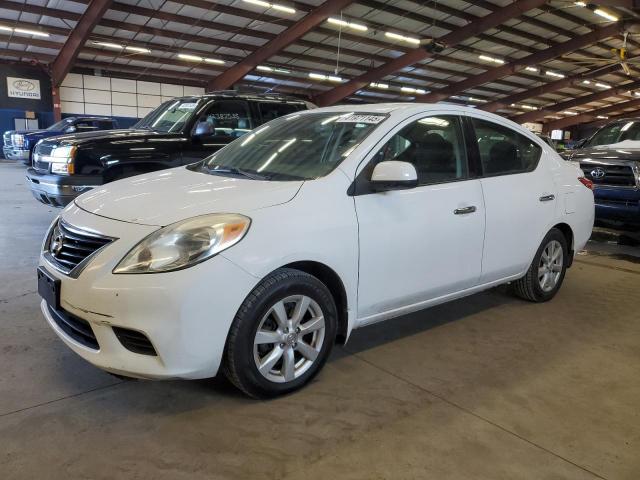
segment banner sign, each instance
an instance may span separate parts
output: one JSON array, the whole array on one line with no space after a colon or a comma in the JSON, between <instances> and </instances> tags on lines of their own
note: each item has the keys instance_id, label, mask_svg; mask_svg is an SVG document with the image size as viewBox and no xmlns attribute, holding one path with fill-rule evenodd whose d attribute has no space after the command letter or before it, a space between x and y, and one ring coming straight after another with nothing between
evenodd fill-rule
<instances>
[{"instance_id":1,"label":"banner sign","mask_svg":"<svg viewBox=\"0 0 640 480\"><path fill-rule=\"evenodd\" d=\"M23 78L7 77L8 97L41 100L40 81L35 79L27 79Z\"/></svg>"}]
</instances>

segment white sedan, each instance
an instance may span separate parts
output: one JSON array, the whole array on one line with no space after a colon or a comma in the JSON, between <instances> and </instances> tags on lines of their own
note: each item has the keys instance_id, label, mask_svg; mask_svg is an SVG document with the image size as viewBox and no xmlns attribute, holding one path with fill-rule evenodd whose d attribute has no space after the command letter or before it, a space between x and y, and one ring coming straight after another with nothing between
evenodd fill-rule
<instances>
[{"instance_id":1,"label":"white sedan","mask_svg":"<svg viewBox=\"0 0 640 480\"><path fill-rule=\"evenodd\" d=\"M298 389L319 373L335 342L344 343L354 329L511 282L517 295L534 302L549 301L557 292L576 252L584 246L591 233L595 211L590 181L536 136L504 118L469 108L443 104L379 104L318 109L279 118L242 137L200 163L112 182L79 196L52 224L45 238L38 275L42 311L51 327L69 347L88 361L112 373L142 378L205 378L223 371L234 384L252 397L268 397Z\"/></svg>"}]
</instances>

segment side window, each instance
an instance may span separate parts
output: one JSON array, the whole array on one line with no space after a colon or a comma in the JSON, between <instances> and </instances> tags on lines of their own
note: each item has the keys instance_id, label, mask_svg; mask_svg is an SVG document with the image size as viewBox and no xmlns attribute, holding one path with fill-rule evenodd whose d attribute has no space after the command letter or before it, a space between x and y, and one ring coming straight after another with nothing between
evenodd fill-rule
<instances>
[{"instance_id":1,"label":"side window","mask_svg":"<svg viewBox=\"0 0 640 480\"><path fill-rule=\"evenodd\" d=\"M247 103L243 101L231 100L221 100L215 102L205 113L200 116L194 128L195 135L212 136L227 136L235 138L242 136L253 128Z\"/></svg>"},{"instance_id":2,"label":"side window","mask_svg":"<svg viewBox=\"0 0 640 480\"><path fill-rule=\"evenodd\" d=\"M471 118L475 132L484 175L492 176L528 172L536 168L542 152L542 148L530 139L506 127L487 121Z\"/></svg>"},{"instance_id":3,"label":"side window","mask_svg":"<svg viewBox=\"0 0 640 480\"><path fill-rule=\"evenodd\" d=\"M258 105L262 120L264 123L282 116L302 110L303 106L300 104L273 102L259 102Z\"/></svg>"},{"instance_id":4,"label":"side window","mask_svg":"<svg viewBox=\"0 0 640 480\"><path fill-rule=\"evenodd\" d=\"M113 122L109 121L98 121L97 124L97 128L100 130L105 130L112 129L115 127L114 126Z\"/></svg>"},{"instance_id":5,"label":"side window","mask_svg":"<svg viewBox=\"0 0 640 480\"><path fill-rule=\"evenodd\" d=\"M369 167L372 172L374 165L382 161L396 160L412 163L416 169L418 177L418 183L422 185L452 181L467 178L468 174L466 153L460 119L455 116L432 116L420 119L405 127L388 141L375 156L373 163Z\"/></svg>"}]
</instances>

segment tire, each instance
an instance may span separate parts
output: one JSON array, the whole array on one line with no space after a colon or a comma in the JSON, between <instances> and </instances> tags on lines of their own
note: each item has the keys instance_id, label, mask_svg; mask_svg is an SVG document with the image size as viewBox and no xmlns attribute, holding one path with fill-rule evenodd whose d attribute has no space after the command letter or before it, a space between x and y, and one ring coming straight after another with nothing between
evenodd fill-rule
<instances>
[{"instance_id":1,"label":"tire","mask_svg":"<svg viewBox=\"0 0 640 480\"><path fill-rule=\"evenodd\" d=\"M333 297L325 285L315 277L299 270L283 268L277 270L262 280L247 297L238 311L229 331L223 361L223 373L234 385L248 395L255 398L269 398L295 391L311 381L323 367L335 342L337 326L337 310Z\"/></svg>"},{"instance_id":2,"label":"tire","mask_svg":"<svg viewBox=\"0 0 640 480\"><path fill-rule=\"evenodd\" d=\"M569 260L566 238L560 230L553 227L544 238L527 272L524 276L513 283L515 294L521 298L533 302L545 302L551 300L557 293L563 282ZM557 262L548 262L550 251L555 252L551 255L555 257L557 250L559 252L561 264L559 267ZM545 277L544 278L544 272L551 276ZM550 250L554 245L556 250Z\"/></svg>"}]
</instances>

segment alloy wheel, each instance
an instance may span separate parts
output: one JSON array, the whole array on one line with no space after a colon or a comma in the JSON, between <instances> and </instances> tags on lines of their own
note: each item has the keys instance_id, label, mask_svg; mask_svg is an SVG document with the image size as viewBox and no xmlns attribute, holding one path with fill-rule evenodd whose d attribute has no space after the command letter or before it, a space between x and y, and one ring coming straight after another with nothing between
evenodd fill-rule
<instances>
[{"instance_id":1,"label":"alloy wheel","mask_svg":"<svg viewBox=\"0 0 640 480\"><path fill-rule=\"evenodd\" d=\"M271 307L261 320L254 339L254 360L257 368L261 375L272 382L281 383L289 382L298 378L311 368L319 355L325 339L325 321L323 313L319 305L310 297L303 295L293 295L280 300Z\"/></svg>"},{"instance_id":2,"label":"alloy wheel","mask_svg":"<svg viewBox=\"0 0 640 480\"><path fill-rule=\"evenodd\" d=\"M563 249L561 244L556 240L551 240L545 247L543 250L538 268L538 281L541 289L545 292L551 292L556 286L562 273L563 265Z\"/></svg>"}]
</instances>

